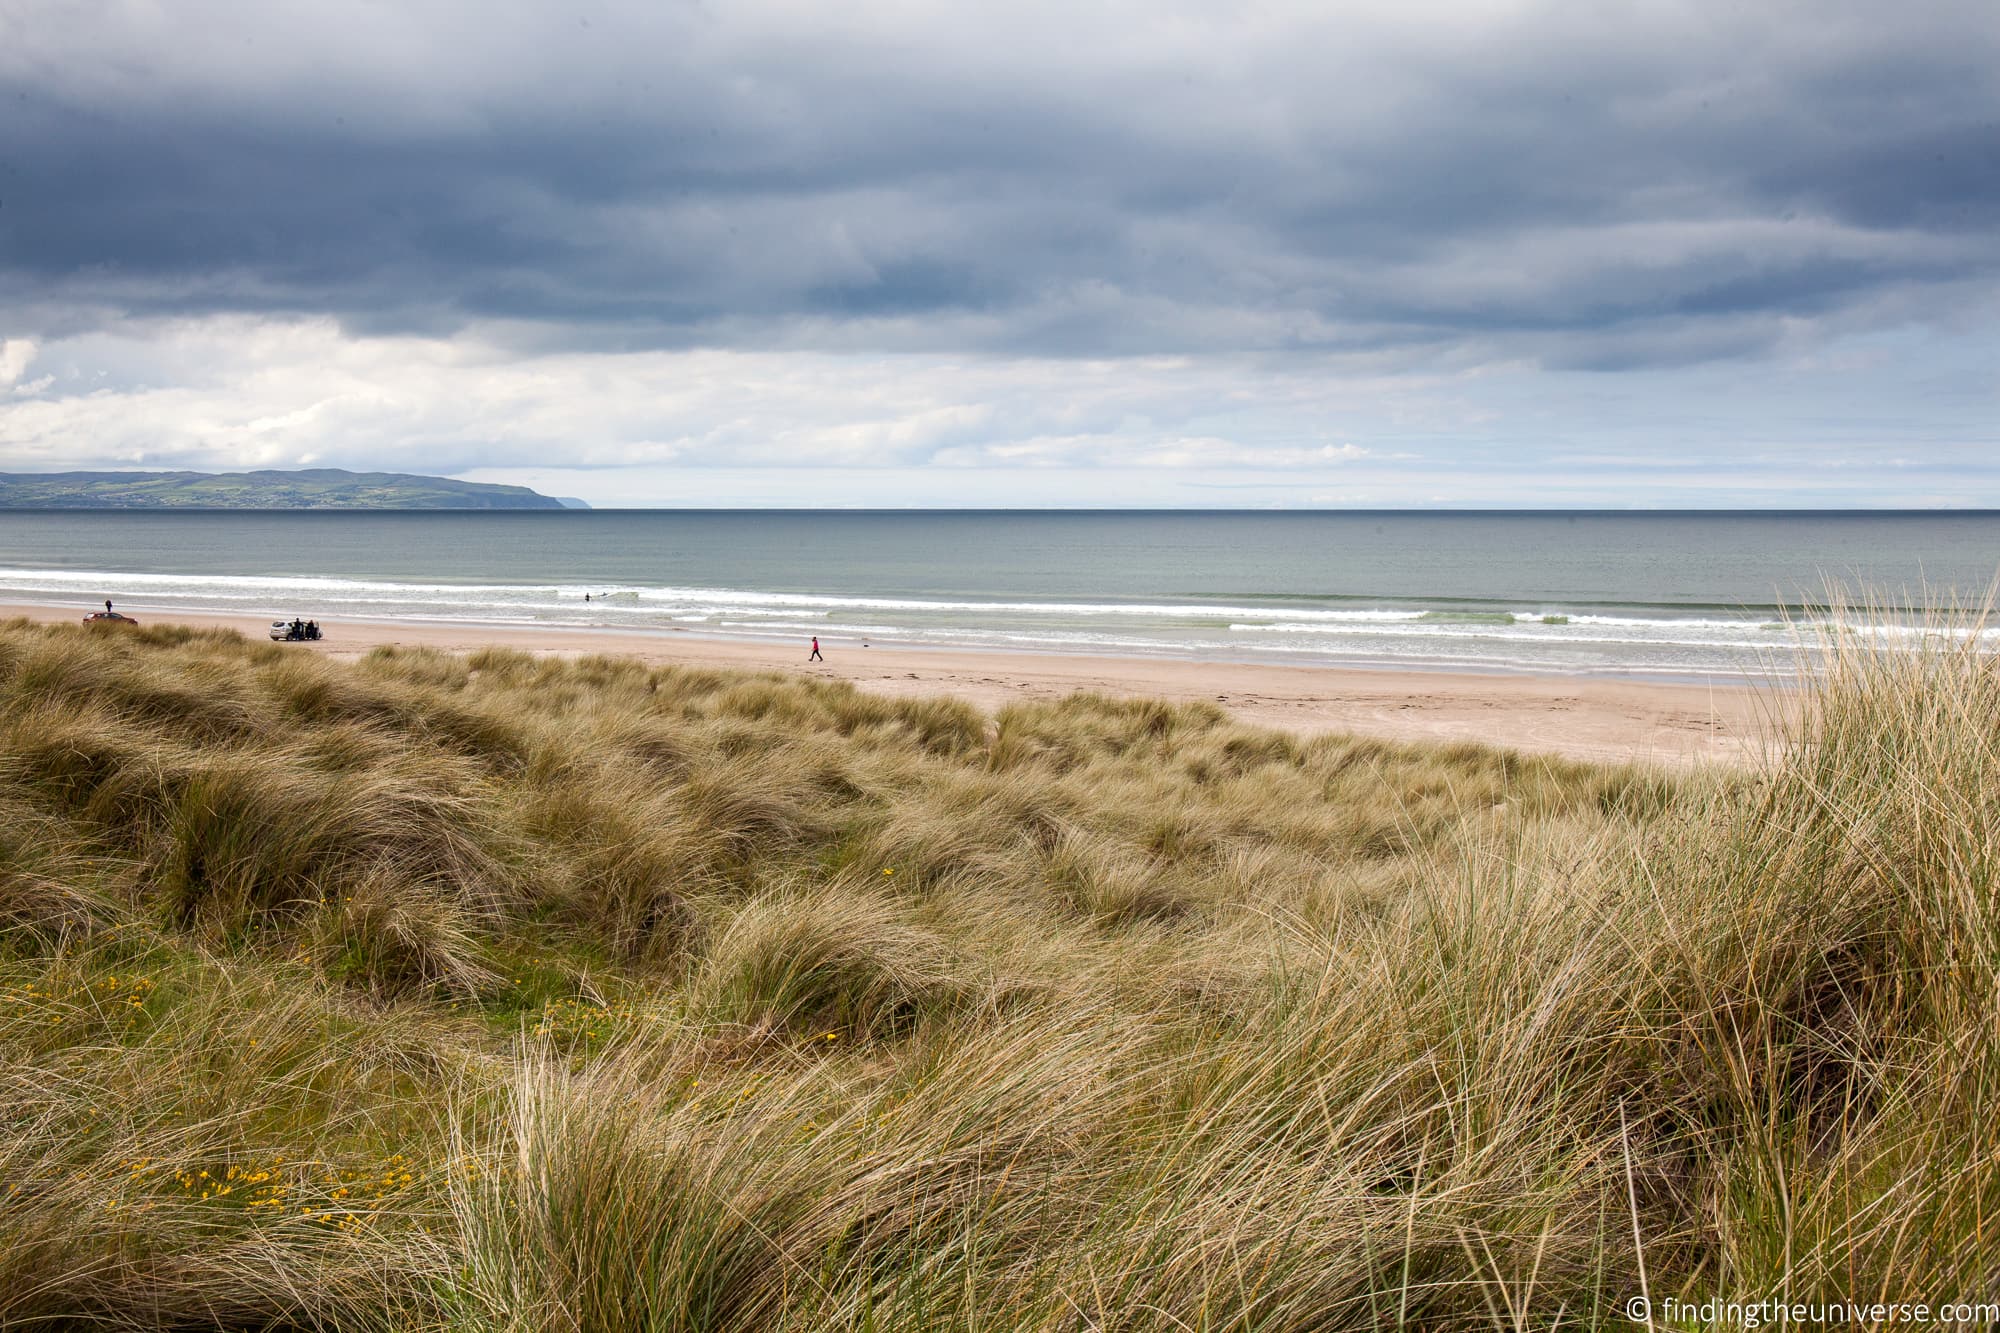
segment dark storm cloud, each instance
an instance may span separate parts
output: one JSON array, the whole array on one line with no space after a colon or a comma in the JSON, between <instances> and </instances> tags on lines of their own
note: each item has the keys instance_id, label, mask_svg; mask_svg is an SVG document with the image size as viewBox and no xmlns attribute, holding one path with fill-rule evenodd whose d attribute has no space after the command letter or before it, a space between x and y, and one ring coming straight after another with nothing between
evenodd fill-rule
<instances>
[{"instance_id":1,"label":"dark storm cloud","mask_svg":"<svg viewBox=\"0 0 2000 1333\"><path fill-rule=\"evenodd\" d=\"M2000 46L1990 5L1839 6L1439 9L1418 20L1347 11L1109 9L1087 16L880 9L538 8L498 26L491 7L417 6L392 15L327 7L151 11L15 4L0 31L0 305L29 337L67 321L228 311L333 313L360 331L442 331L470 321L520 321L522 339L563 346L733 345L953 349L1085 355L1234 348L1402 348L1428 355L1529 356L1571 366L1617 366L1756 351L1792 324L1989 301L2000 262Z\"/></svg>"}]
</instances>

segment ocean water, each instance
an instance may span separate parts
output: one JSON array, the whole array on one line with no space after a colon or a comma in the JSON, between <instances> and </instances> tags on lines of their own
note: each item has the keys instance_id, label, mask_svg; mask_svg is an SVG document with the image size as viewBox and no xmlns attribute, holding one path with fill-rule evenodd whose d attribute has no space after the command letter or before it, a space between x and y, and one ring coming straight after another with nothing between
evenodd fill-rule
<instances>
[{"instance_id":1,"label":"ocean water","mask_svg":"<svg viewBox=\"0 0 2000 1333\"><path fill-rule=\"evenodd\" d=\"M128 609L567 627L797 640L817 634L831 652L866 642L1260 661L1675 677L1749 676L1794 670L1799 655L1835 624L1895 645L1926 635L1925 606L1984 602L2000 569L2000 513L1347 513L895 511L640 511L414 513L0 512L0 600L91 605L109 597ZM1868 603L1867 613L1840 607L1841 595Z\"/></svg>"}]
</instances>

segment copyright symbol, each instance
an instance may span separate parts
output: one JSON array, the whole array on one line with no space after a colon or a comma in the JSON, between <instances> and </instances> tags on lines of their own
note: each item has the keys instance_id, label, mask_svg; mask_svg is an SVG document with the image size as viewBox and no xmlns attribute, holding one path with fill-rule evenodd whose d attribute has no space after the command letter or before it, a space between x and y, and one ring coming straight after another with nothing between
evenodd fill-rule
<instances>
[{"instance_id":1,"label":"copyright symbol","mask_svg":"<svg viewBox=\"0 0 2000 1333\"><path fill-rule=\"evenodd\" d=\"M1649 1324L1651 1319L1651 1302L1646 1296L1640 1295L1629 1298L1624 1305L1624 1312L1630 1322Z\"/></svg>"}]
</instances>

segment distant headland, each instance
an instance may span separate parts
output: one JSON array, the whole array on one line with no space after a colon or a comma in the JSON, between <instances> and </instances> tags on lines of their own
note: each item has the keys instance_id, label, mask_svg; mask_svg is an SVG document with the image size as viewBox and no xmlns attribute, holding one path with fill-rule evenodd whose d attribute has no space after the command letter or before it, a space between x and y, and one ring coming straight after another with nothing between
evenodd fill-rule
<instances>
[{"instance_id":1,"label":"distant headland","mask_svg":"<svg viewBox=\"0 0 2000 1333\"><path fill-rule=\"evenodd\" d=\"M324 468L230 473L111 471L0 475L0 509L281 509L348 510L553 510L590 508L582 500L548 497L525 487L467 482L430 476Z\"/></svg>"}]
</instances>

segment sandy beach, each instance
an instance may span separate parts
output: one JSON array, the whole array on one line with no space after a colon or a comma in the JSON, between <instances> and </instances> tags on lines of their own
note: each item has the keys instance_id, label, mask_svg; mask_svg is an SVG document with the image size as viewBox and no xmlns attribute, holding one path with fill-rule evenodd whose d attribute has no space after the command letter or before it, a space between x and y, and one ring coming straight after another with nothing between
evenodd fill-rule
<instances>
[{"instance_id":1,"label":"sandy beach","mask_svg":"<svg viewBox=\"0 0 2000 1333\"><path fill-rule=\"evenodd\" d=\"M325 640L289 649L354 659L383 644L464 652L495 644L549 654L617 653L657 664L696 664L843 679L884 695L947 694L992 711L1016 700L1057 697L1078 691L1216 703L1246 723L1307 733L1346 731L1399 740L1480 742L1582 759L1686 764L1748 761L1767 743L1782 693L1735 683L1707 685L1576 677L1461 674L884 646L826 639L824 664L806 662L806 644L712 639L667 633L325 620ZM119 603L142 622L227 627L261 639L269 623L255 618L184 613ZM91 608L4 604L0 616L75 622Z\"/></svg>"}]
</instances>

